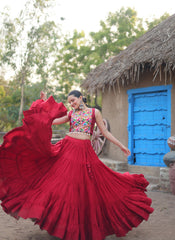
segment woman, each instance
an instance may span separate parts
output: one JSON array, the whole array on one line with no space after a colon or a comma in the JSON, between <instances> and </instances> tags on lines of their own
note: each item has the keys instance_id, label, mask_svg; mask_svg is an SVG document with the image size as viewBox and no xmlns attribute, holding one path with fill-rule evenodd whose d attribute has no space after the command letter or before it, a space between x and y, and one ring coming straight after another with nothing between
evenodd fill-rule
<instances>
[{"instance_id":1,"label":"woman","mask_svg":"<svg viewBox=\"0 0 175 240\"><path fill-rule=\"evenodd\" d=\"M84 111L85 113L88 112L93 111L93 109L88 108L85 104L83 100L83 97L80 91L75 90L71 92L70 92L68 96L68 101L72 109L73 108L78 114L78 118L81 117L82 112ZM126 156L130 155L130 151L122 144L115 138L113 136L106 128L104 125L100 111L97 109L95 109L94 123L96 122L98 126L104 137L105 137L116 145L119 146ZM84 134L84 131L81 132L79 128L76 132L76 130L72 128L74 131L70 131L67 135L78 139L86 139L90 140L90 136L91 134L89 130L88 134ZM61 118L55 119L53 122L53 124L60 124L68 122L70 120L72 113L71 111L69 114ZM42 98L44 99L45 97L44 92ZM88 116L88 118L90 117L92 116ZM74 112L73 115L75 115ZM81 135L79 134L80 132L81 134ZM77 118L76 121L77 123Z\"/></svg>"},{"instance_id":2,"label":"woman","mask_svg":"<svg viewBox=\"0 0 175 240\"><path fill-rule=\"evenodd\" d=\"M41 99L34 102L29 110L24 112L23 126L15 129L10 132L5 136L4 141L0 149L0 198L2 201L1 205L5 211L15 217L31 218L43 229L47 230L50 234L65 240L102 240L107 236L113 234L117 236L123 236L134 227L136 227L145 219L146 221L153 210L150 206L152 201L146 196L145 191L148 183L144 176L135 174L131 175L128 173L123 174L115 172L104 165L98 158L91 145L90 136L92 135L94 123L96 122L104 136L120 148L127 157L131 152L113 136L104 126L100 112L96 109L88 108L83 101L82 94L78 91L71 91L68 96L68 101L73 109L67 115L67 111L62 103L56 103L52 96L45 101L46 96L42 91L41 95ZM51 125L65 123L70 121L70 130L64 139L53 145L50 143L51 137Z\"/></svg>"}]
</instances>

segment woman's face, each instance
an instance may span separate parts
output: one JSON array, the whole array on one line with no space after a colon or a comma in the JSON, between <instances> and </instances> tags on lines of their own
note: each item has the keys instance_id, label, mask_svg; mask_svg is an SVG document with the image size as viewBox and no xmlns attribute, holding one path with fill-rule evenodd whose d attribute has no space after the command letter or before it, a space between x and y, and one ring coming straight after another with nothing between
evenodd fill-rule
<instances>
[{"instance_id":1,"label":"woman's face","mask_svg":"<svg viewBox=\"0 0 175 240\"><path fill-rule=\"evenodd\" d=\"M69 96L68 97L68 101L72 108L74 109L78 109L80 104L82 100L82 96L78 97L80 98L73 96L75 95L71 95Z\"/></svg>"}]
</instances>

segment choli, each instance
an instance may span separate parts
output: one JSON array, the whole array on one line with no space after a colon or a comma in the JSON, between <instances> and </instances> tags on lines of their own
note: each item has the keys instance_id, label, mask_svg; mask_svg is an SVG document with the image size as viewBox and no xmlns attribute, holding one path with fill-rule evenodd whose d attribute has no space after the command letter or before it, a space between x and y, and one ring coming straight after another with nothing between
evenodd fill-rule
<instances>
[{"instance_id":1,"label":"choli","mask_svg":"<svg viewBox=\"0 0 175 240\"><path fill-rule=\"evenodd\" d=\"M70 128L69 132L78 133L84 133L90 135L92 135L95 122L95 109L93 108L87 108L89 109L80 110L73 112L75 111L70 111L69 114L70 124Z\"/></svg>"}]
</instances>

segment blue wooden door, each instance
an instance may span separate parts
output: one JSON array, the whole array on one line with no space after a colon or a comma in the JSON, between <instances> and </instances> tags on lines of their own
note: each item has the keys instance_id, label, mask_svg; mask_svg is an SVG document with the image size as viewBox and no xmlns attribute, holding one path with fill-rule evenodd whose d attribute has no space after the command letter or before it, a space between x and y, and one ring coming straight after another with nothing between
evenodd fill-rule
<instances>
[{"instance_id":1,"label":"blue wooden door","mask_svg":"<svg viewBox=\"0 0 175 240\"><path fill-rule=\"evenodd\" d=\"M132 154L129 160L130 164L149 166L165 166L163 160L163 156L170 150L167 144L167 140L170 135L170 131L171 113L170 109L171 107L171 103L169 93L166 86L162 87L154 87L143 89L138 89L134 91L128 91L130 98L130 112L131 116L129 116L130 120L130 126L128 130L130 131L130 145Z\"/></svg>"}]
</instances>

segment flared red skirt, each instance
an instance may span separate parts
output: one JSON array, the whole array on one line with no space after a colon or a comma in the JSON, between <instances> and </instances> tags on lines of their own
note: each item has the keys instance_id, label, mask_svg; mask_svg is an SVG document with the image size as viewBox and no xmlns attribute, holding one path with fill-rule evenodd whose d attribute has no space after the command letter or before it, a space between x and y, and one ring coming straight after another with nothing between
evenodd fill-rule
<instances>
[{"instance_id":1,"label":"flared red skirt","mask_svg":"<svg viewBox=\"0 0 175 240\"><path fill-rule=\"evenodd\" d=\"M113 234L117 236L123 236L134 227L137 227L143 220L147 220L150 214L154 210L150 207L151 201L145 193L148 183L142 174L117 173L110 169L99 160L92 147L90 140L80 140L67 136L55 145L51 145L51 154L47 160L40 154L31 150L31 162L29 149L25 148L22 152L9 155L4 154L4 159L1 155L0 190L0 198L2 201L1 205L6 212L17 218L30 218L35 219L35 223L39 225L41 229L47 230L49 234L56 236L64 240L102 240L107 236Z\"/></svg>"}]
</instances>

